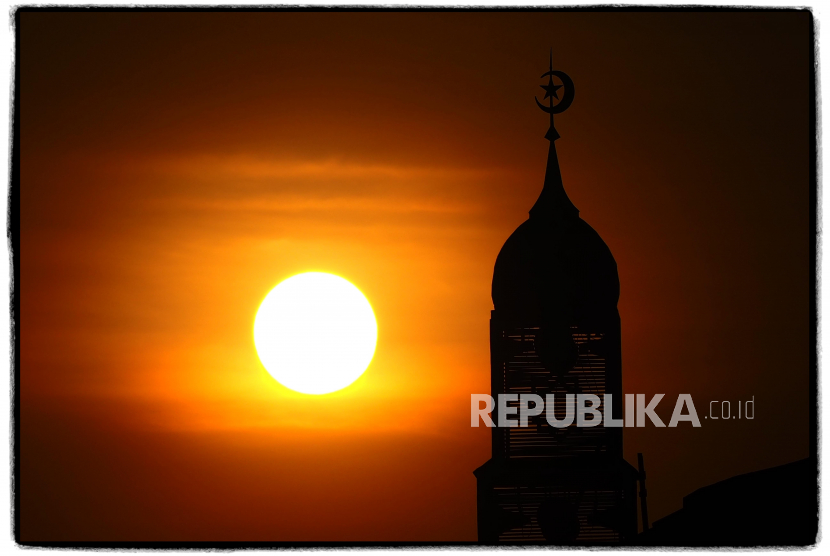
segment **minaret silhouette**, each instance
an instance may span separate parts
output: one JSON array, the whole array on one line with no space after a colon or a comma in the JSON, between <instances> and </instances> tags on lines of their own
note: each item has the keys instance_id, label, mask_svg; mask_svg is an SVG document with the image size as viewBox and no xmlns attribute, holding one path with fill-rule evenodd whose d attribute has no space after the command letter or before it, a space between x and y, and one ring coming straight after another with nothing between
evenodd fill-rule
<instances>
[{"instance_id":1,"label":"minaret silhouette","mask_svg":"<svg viewBox=\"0 0 830 556\"><path fill-rule=\"evenodd\" d=\"M622 418L622 390L620 320L617 308L619 281L614 256L599 235L583 219L565 191L554 141L560 138L552 118L569 107L574 97L574 83L565 73L551 69L544 88L550 105L537 104L550 115L550 128L546 136L550 143L544 186L527 219L506 241L496 260L492 286L494 309L491 314L491 392L494 399L500 394L553 394L557 403L536 417L530 417L527 427L492 428L492 458L475 472L478 482L478 536L481 543L619 544L631 540L637 533L636 486L637 471L622 458L622 427L592 426L555 428L547 422L548 411L560 420L566 417L566 394L613 395L613 402L609 417ZM498 424L498 403L492 419ZM552 77L560 78L562 85L555 85ZM507 404L518 408L518 400Z\"/></svg>"}]
</instances>

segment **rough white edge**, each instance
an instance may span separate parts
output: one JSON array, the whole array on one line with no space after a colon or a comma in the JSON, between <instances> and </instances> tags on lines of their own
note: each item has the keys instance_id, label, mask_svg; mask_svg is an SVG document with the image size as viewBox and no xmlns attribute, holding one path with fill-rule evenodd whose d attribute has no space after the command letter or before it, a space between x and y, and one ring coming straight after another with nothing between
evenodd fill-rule
<instances>
[{"instance_id":1,"label":"rough white edge","mask_svg":"<svg viewBox=\"0 0 830 556\"><path fill-rule=\"evenodd\" d=\"M75 2L67 0L54 0L50 2L12 3L7 0L0 0L0 8L5 8L10 16L9 23L2 37L3 48L7 53L6 57L0 57L0 75L6 75L9 81L5 88L0 88L0 105L4 104L10 108L2 117L9 134L3 139L6 173L10 177L11 165L11 141L14 83L14 12L16 7L45 6L115 6L128 7L151 6L413 6L521 7L562 6L722 6L745 7L808 7L814 12L816 35L816 91L817 95L816 142L818 151L817 186L817 284L819 393L819 460L827 440L820 434L830 422L830 412L821 411L821 394L822 346L830 333L821 326L822 317L825 313L825 304L822 295L826 279L821 272L824 220L822 187L824 174L823 153L821 147L821 91L825 89L819 63L823 32L820 24L823 13L820 1L762 0L747 2L710 1L706 2L686 2L674 0L627 2L622 3L581 0L570 0L559 2L525 0L518 2L508 0L488 1L457 0L452 2L437 0L422 0L415 2L382 2L367 0L305 0L293 3L260 2L249 0L237 0L233 2L169 0L163 2L91 1ZM8 535L0 537L0 553L24 551L28 553L54 553L54 549L40 549L20 548L13 540L13 521L10 513ZM3 446L0 458L12 463L11 445L13 432L10 411L4 413L5 428L10 434L9 442ZM0 506L11 509L11 493L12 478L10 467L9 480L0 485ZM11 257L10 244L6 241L6 255L9 262L4 273L0 274L0 285L11 293ZM11 374L11 351L3 361L3 369L10 378L7 399L11 401L13 378ZM412 556L447 550L471 550L463 548L440 548L436 549L402 549ZM371 549L340 549L356 555L377 553ZM663 550L647 551L651 554L661 554L680 551L703 552L703 550L678 549L673 551ZM830 509L830 502L823 496L820 503L822 516ZM2 196L1 214L8 215L8 197ZM12 323L8 302L3 309L6 322ZM771 554L781 550L745 550L759 554ZM503 550L476 550L475 554L495 554ZM10 325L6 335L6 346L11 346L12 330ZM138 552L134 549L107 549L106 552ZM544 552L557 552L549 549L522 549L522 551ZM619 553L639 552L643 549L613 550ZM823 527L827 520L821 519L819 539L823 538ZM728 550L708 550L705 552L724 552L745 551L732 549ZM825 473L821 474L821 490L825 484Z\"/></svg>"}]
</instances>

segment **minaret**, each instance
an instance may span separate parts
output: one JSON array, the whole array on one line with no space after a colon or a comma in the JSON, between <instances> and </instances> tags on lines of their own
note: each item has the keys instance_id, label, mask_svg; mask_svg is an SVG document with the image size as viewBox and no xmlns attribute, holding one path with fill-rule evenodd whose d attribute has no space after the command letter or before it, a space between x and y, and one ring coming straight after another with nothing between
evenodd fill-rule
<instances>
[{"instance_id":1,"label":"minaret","mask_svg":"<svg viewBox=\"0 0 830 556\"><path fill-rule=\"evenodd\" d=\"M599 426L554 428L547 422L548 411L559 420L565 418L567 394L613 395L612 418L621 419L623 403L621 365L620 322L617 306L619 285L616 263L604 241L581 217L564 189L555 143L560 138L552 117L568 109L574 98L574 83L564 72L552 70L552 61L543 86L548 107L536 100L540 108L550 114L550 127L545 137L550 143L544 186L528 217L506 241L496 260L492 288L494 308L491 314L491 395L518 394L554 395L556 404L530 420L527 427L492 428L492 459L475 472L478 482L478 526L480 543L620 544L636 535L636 470L622 459L622 428ZM498 409L492 419L498 423ZM554 76L563 84L554 84Z\"/></svg>"}]
</instances>

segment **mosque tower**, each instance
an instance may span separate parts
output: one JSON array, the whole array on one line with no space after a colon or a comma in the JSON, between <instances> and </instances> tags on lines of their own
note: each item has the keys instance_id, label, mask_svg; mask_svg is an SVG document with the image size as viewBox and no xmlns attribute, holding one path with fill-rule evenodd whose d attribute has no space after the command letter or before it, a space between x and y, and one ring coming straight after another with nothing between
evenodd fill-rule
<instances>
[{"instance_id":1,"label":"mosque tower","mask_svg":"<svg viewBox=\"0 0 830 556\"><path fill-rule=\"evenodd\" d=\"M540 108L550 114L550 127L545 137L550 143L545 180L541 194L529 213L530 217L508 238L497 257L492 284L493 309L490 322L491 362L491 394L495 400L499 394L553 394L556 403L537 416L530 417L527 427L492 427L492 458L475 472L477 483L478 538L481 543L554 544L563 545L624 544L637 534L636 471L622 457L622 427L576 427L576 422L561 428L551 426L546 418L549 411L559 420L566 419L566 394L613 395L609 416L621 420L623 407L618 272L612 253L597 232L581 218L563 186L555 144L559 136L552 117L570 107L574 97L574 83L564 72L552 70L552 62L544 88L547 107L536 100ZM498 403L491 418L498 424ZM508 401L508 406L518 407L518 401Z\"/></svg>"}]
</instances>

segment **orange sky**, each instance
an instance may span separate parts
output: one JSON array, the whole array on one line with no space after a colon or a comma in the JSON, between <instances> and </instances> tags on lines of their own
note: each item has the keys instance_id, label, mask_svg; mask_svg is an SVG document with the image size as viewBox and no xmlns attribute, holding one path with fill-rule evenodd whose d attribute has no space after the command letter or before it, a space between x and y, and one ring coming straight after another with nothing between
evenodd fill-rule
<instances>
[{"instance_id":1,"label":"orange sky","mask_svg":"<svg viewBox=\"0 0 830 556\"><path fill-rule=\"evenodd\" d=\"M652 520L678 509L683 495L717 480L806 457L809 341L809 183L810 16L806 13L50 13L26 12L20 16L21 228L20 496L21 540L475 541L475 469L490 457L489 430L469 428L469 395L489 392L489 296L493 265L503 242L525 218L541 188L545 168L547 119L532 102L554 45L554 65L575 79L576 101L557 121L563 179L570 198L613 251L620 271L624 391L666 394L668 413L678 393L692 393L701 416L710 400L756 400L755 421L705 423L700 429L625 429L625 455L632 463L645 452ZM363 377L344 391L321 397L295 394L274 382L259 363L252 341L253 317L264 295L285 277L311 270L338 273L360 288L373 305L380 328L376 356Z\"/></svg>"}]
</instances>

